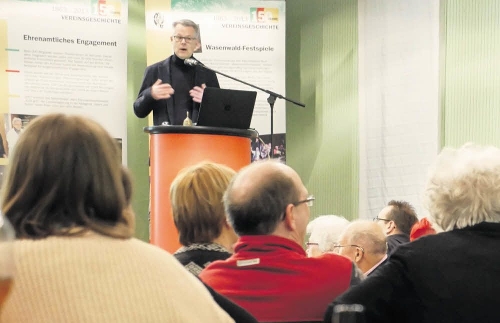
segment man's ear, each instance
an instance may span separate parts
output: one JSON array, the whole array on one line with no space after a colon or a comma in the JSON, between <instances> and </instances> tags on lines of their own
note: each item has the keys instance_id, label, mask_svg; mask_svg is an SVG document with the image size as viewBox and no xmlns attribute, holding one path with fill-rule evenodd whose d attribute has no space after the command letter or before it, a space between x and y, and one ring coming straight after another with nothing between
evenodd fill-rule
<instances>
[{"instance_id":1,"label":"man's ear","mask_svg":"<svg viewBox=\"0 0 500 323\"><path fill-rule=\"evenodd\" d=\"M287 228L292 231L296 229L296 226L295 215L293 211L295 207L293 204L288 204L286 208L285 209L284 221Z\"/></svg>"},{"instance_id":2,"label":"man's ear","mask_svg":"<svg viewBox=\"0 0 500 323\"><path fill-rule=\"evenodd\" d=\"M364 255L363 249L362 251L361 249L356 247L355 260L356 264L360 262L362 259Z\"/></svg>"}]
</instances>

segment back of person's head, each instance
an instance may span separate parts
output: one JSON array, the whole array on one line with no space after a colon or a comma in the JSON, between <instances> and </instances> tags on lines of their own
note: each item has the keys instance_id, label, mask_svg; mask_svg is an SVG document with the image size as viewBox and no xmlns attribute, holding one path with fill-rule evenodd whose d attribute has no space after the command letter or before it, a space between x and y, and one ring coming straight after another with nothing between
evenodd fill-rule
<instances>
[{"instance_id":1,"label":"back of person's head","mask_svg":"<svg viewBox=\"0 0 500 323\"><path fill-rule=\"evenodd\" d=\"M379 226L374 222L366 220L358 220L349 224L342 233L341 236L342 244L351 245L357 245L363 248L364 252L374 254L386 255L387 251L387 247L386 236L380 226Z\"/></svg>"},{"instance_id":2,"label":"back of person's head","mask_svg":"<svg viewBox=\"0 0 500 323\"><path fill-rule=\"evenodd\" d=\"M224 196L224 202L227 214L231 224L238 235L267 235L274 232L278 225L283 219L286 208L289 204L296 202L299 198L299 192L296 183L290 174L294 171L289 167L277 161L270 160L266 161L255 162L241 170L232 180Z\"/></svg>"},{"instance_id":3,"label":"back of person's head","mask_svg":"<svg viewBox=\"0 0 500 323\"><path fill-rule=\"evenodd\" d=\"M13 225L19 238L44 238L50 236L79 234L89 230L117 238L130 238L133 232L133 225L122 212L128 206L131 193L130 179L125 177L127 173L122 169L120 148L116 142L103 127L96 122L85 117L60 114L50 114L37 117L27 128L18 141L15 152L11 157L6 176L3 183L2 198L2 210Z\"/></svg>"},{"instance_id":4,"label":"back of person's head","mask_svg":"<svg viewBox=\"0 0 500 323\"><path fill-rule=\"evenodd\" d=\"M173 213L174 222L179 232L179 239L180 243L186 246L195 243L210 243L220 235L226 218L223 202L223 195L232 178L236 172L232 169L224 165L210 162L204 162L182 169L172 183L170 189L170 196Z\"/></svg>"},{"instance_id":5,"label":"back of person's head","mask_svg":"<svg viewBox=\"0 0 500 323\"><path fill-rule=\"evenodd\" d=\"M343 217L335 215L323 215L316 218L309 222L307 226L307 232L310 236L309 237L309 243L317 243L318 245L319 251L323 253L333 251L334 246L338 241L340 235L344 229L348 226L350 222Z\"/></svg>"},{"instance_id":6,"label":"back of person's head","mask_svg":"<svg viewBox=\"0 0 500 323\"><path fill-rule=\"evenodd\" d=\"M392 220L395 224L397 229L402 233L409 235L413 225L418 222L418 218L415 211L414 207L409 203L405 201L401 201L391 200L388 204L388 206L392 206L387 216L387 220Z\"/></svg>"},{"instance_id":7,"label":"back of person's head","mask_svg":"<svg viewBox=\"0 0 500 323\"><path fill-rule=\"evenodd\" d=\"M423 218L417 222L412 228L410 234L410 241L413 241L423 236L429 235L436 234L436 230L432 227L432 225L428 220L427 218Z\"/></svg>"},{"instance_id":8,"label":"back of person's head","mask_svg":"<svg viewBox=\"0 0 500 323\"><path fill-rule=\"evenodd\" d=\"M462 228L484 222L500 222L500 149L492 146L479 146L471 144L467 144L458 149L444 148L438 156L436 162L431 166L425 191L426 205L436 224L446 231L458 228Z\"/></svg>"}]
</instances>

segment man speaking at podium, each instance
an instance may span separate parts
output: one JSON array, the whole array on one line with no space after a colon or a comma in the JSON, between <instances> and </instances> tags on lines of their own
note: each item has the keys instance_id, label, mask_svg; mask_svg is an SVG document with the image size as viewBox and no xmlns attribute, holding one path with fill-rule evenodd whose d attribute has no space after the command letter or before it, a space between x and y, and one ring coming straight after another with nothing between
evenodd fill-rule
<instances>
[{"instance_id":1,"label":"man speaking at podium","mask_svg":"<svg viewBox=\"0 0 500 323\"><path fill-rule=\"evenodd\" d=\"M220 87L216 76L214 72L204 69L200 65L192 66L184 64L184 60L192 57L193 53L200 48L200 33L198 25L190 20L184 19L173 22L173 33L171 38L174 54L164 60L147 67L144 76L139 94L133 105L136 116L142 118L147 117L153 110L153 121L154 125L168 124L173 125L182 125L188 113L193 123L197 122L200 105L205 87Z\"/></svg>"}]
</instances>

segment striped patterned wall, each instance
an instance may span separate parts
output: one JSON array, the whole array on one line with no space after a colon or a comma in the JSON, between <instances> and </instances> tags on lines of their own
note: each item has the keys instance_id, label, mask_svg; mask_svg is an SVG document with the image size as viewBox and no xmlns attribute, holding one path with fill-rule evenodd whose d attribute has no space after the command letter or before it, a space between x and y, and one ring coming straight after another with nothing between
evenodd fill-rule
<instances>
[{"instance_id":1,"label":"striped patterned wall","mask_svg":"<svg viewBox=\"0 0 500 323\"><path fill-rule=\"evenodd\" d=\"M442 140L443 145L459 146L467 142L474 142L480 144L492 144L500 146L500 18L500 1L494 0L479 0L473 1L451 0L442 0L445 7L443 20L445 24L444 38L446 49L444 63L444 80L442 84Z\"/></svg>"},{"instance_id":2,"label":"striped patterned wall","mask_svg":"<svg viewBox=\"0 0 500 323\"><path fill-rule=\"evenodd\" d=\"M127 54L128 62L127 89L128 96L127 101L127 107L123 108L127 110L128 165L128 167L133 176L134 184L133 207L136 214L136 237L145 241L149 241L149 216L148 212L149 202L149 173L148 163L149 147L148 149L149 140L148 135L143 132L143 127L147 126L147 119L140 119L135 116L132 107L133 103L136 98L140 88L146 64L146 60L145 19L144 2L140 0L128 0L129 19L128 30L128 50Z\"/></svg>"},{"instance_id":3,"label":"striped patterned wall","mask_svg":"<svg viewBox=\"0 0 500 323\"><path fill-rule=\"evenodd\" d=\"M357 60L358 53L357 22L357 0L329 0L315 1L287 0L287 85L287 96L301 101L306 104L305 110L287 103L287 163L299 173L309 191L316 196L316 203L311 212L312 217L323 214L339 214L351 219L358 217L358 115Z\"/></svg>"}]
</instances>

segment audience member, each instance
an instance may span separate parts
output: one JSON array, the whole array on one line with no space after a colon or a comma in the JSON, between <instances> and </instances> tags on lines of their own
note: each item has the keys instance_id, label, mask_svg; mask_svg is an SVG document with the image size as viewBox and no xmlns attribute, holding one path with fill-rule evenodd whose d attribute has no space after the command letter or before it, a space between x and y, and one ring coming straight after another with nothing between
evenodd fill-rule
<instances>
[{"instance_id":1,"label":"audience member","mask_svg":"<svg viewBox=\"0 0 500 323\"><path fill-rule=\"evenodd\" d=\"M231 224L240 237L235 246L235 252L228 260L212 262L200 275L201 279L220 293L249 311L260 322L280 322L313 321L321 320L329 302L351 285L359 282L362 274L349 259L329 253L316 258L307 258L302 245L304 241L310 213L309 207L315 199L309 194L298 174L288 166L275 161L254 162L241 170L232 180L224 196L224 204Z\"/></svg>"},{"instance_id":2,"label":"audience member","mask_svg":"<svg viewBox=\"0 0 500 323\"><path fill-rule=\"evenodd\" d=\"M197 276L202 270L213 261L227 259L232 253L234 244L238 237L227 220L222 199L224 192L235 173L234 170L224 165L208 162L202 162L181 171L171 184L170 195L174 221L179 233L179 241L183 246L173 254L186 269Z\"/></svg>"},{"instance_id":3,"label":"audience member","mask_svg":"<svg viewBox=\"0 0 500 323\"><path fill-rule=\"evenodd\" d=\"M399 247L377 274L370 277L341 296L332 304L360 304L364 306L366 322L452 323L461 322L498 322L498 309L500 305L500 283L498 279L500 266L500 185L500 150L495 147L480 147L472 145L466 145L458 149L445 148L439 155L437 161L431 168L425 192L426 205L432 218L445 232L424 237ZM331 306L325 317L325 322L331 322Z\"/></svg>"},{"instance_id":4,"label":"audience member","mask_svg":"<svg viewBox=\"0 0 500 323\"><path fill-rule=\"evenodd\" d=\"M14 242L17 271L10 297L5 304L0 319L1 323L20 322L55 323L66 322L234 322L231 318L218 306L200 281L190 274L170 255L159 248L133 238L133 213L130 207L131 183L121 165L121 154L115 140L98 123L82 117L52 114L36 118L20 137L9 165L2 192L2 211L14 226L18 240ZM196 311L191 310L196 303Z\"/></svg>"},{"instance_id":5,"label":"audience member","mask_svg":"<svg viewBox=\"0 0 500 323\"><path fill-rule=\"evenodd\" d=\"M340 216L334 215L322 215L309 222L306 231L309 236L306 251L308 257L313 257L321 255L327 252L332 252L338 241L341 232L349 225L349 221Z\"/></svg>"},{"instance_id":6,"label":"audience member","mask_svg":"<svg viewBox=\"0 0 500 323\"><path fill-rule=\"evenodd\" d=\"M341 233L338 245L335 246L334 251L351 259L366 276L368 276L374 272L380 265L386 261L387 257L387 247L386 236L378 224L371 221L359 220L348 225L345 230Z\"/></svg>"},{"instance_id":7,"label":"audience member","mask_svg":"<svg viewBox=\"0 0 500 323\"><path fill-rule=\"evenodd\" d=\"M427 218L422 218L420 221L413 225L413 226L410 233L410 241L413 241L420 237L433 234L436 234L436 230L432 227L432 225Z\"/></svg>"},{"instance_id":8,"label":"audience member","mask_svg":"<svg viewBox=\"0 0 500 323\"><path fill-rule=\"evenodd\" d=\"M396 248L400 245L410 242L410 232L413 225L418 222L415 210L408 202L391 200L388 204L379 214L374 220L381 226L387 236L388 252L389 255L393 253Z\"/></svg>"}]
</instances>

